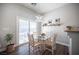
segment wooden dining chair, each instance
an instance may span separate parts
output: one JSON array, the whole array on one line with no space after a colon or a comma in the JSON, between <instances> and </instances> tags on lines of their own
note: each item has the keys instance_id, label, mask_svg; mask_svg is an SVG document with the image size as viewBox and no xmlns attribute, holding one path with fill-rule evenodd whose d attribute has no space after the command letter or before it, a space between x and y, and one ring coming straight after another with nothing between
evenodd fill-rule
<instances>
[{"instance_id":1,"label":"wooden dining chair","mask_svg":"<svg viewBox=\"0 0 79 59\"><path fill-rule=\"evenodd\" d=\"M45 48L49 51L53 53L51 54L54 54L54 50L56 50L56 40L57 34L52 35L51 37L47 39L45 43L46 47Z\"/></svg>"},{"instance_id":2,"label":"wooden dining chair","mask_svg":"<svg viewBox=\"0 0 79 59\"><path fill-rule=\"evenodd\" d=\"M37 51L38 53L40 49L39 49L41 45L41 43L34 40L33 35L28 34L29 44L29 54L32 52L34 55Z\"/></svg>"}]
</instances>

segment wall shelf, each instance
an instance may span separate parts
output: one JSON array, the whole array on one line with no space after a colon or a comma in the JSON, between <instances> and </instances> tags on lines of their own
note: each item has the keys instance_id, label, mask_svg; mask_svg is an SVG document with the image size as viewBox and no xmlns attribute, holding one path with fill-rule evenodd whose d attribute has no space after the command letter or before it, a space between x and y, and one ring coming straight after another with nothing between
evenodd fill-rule
<instances>
[{"instance_id":1,"label":"wall shelf","mask_svg":"<svg viewBox=\"0 0 79 59\"><path fill-rule=\"evenodd\" d=\"M59 24L46 24L42 26L58 26L63 25L61 23Z\"/></svg>"},{"instance_id":2,"label":"wall shelf","mask_svg":"<svg viewBox=\"0 0 79 59\"><path fill-rule=\"evenodd\" d=\"M65 30L65 32L79 32L79 30Z\"/></svg>"},{"instance_id":3,"label":"wall shelf","mask_svg":"<svg viewBox=\"0 0 79 59\"><path fill-rule=\"evenodd\" d=\"M77 27L73 27L70 29L67 28L65 31L66 32L79 32L79 28Z\"/></svg>"}]
</instances>

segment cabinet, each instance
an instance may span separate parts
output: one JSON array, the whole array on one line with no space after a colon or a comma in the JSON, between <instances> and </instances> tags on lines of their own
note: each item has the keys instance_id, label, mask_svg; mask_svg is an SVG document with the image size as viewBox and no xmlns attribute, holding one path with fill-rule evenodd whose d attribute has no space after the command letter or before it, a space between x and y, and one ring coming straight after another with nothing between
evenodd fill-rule
<instances>
[{"instance_id":1,"label":"cabinet","mask_svg":"<svg viewBox=\"0 0 79 59\"><path fill-rule=\"evenodd\" d=\"M66 31L69 38L70 43L69 41L70 44L69 45L69 54L72 55L79 55L79 30L65 30L65 33Z\"/></svg>"}]
</instances>

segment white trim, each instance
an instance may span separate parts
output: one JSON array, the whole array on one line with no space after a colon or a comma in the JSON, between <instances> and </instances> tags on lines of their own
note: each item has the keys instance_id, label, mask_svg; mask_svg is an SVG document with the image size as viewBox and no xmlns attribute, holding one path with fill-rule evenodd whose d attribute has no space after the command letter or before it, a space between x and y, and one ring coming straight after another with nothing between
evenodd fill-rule
<instances>
[{"instance_id":1,"label":"white trim","mask_svg":"<svg viewBox=\"0 0 79 59\"><path fill-rule=\"evenodd\" d=\"M69 46L70 45L62 42L59 42L57 41L56 43L67 46L68 48Z\"/></svg>"}]
</instances>

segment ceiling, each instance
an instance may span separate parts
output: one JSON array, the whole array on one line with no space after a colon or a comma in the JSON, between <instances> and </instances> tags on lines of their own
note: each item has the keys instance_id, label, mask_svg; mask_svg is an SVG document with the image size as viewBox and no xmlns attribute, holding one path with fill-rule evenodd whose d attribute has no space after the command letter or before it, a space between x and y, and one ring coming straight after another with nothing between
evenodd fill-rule
<instances>
[{"instance_id":1,"label":"ceiling","mask_svg":"<svg viewBox=\"0 0 79 59\"><path fill-rule=\"evenodd\" d=\"M57 8L64 6L66 3L38 3L35 5L31 5L31 3L22 3L22 5L23 5L28 8L29 8L34 11L41 14L47 13Z\"/></svg>"}]
</instances>

